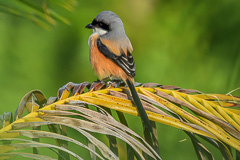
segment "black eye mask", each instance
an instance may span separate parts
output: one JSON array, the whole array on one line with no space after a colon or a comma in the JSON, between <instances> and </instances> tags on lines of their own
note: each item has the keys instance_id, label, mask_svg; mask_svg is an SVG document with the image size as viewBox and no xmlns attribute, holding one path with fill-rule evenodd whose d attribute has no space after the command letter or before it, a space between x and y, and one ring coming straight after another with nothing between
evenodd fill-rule
<instances>
[{"instance_id":1,"label":"black eye mask","mask_svg":"<svg viewBox=\"0 0 240 160\"><path fill-rule=\"evenodd\" d=\"M94 19L92 22L92 25L96 27L101 28L107 31L109 31L109 25L103 22L99 21L98 21Z\"/></svg>"}]
</instances>

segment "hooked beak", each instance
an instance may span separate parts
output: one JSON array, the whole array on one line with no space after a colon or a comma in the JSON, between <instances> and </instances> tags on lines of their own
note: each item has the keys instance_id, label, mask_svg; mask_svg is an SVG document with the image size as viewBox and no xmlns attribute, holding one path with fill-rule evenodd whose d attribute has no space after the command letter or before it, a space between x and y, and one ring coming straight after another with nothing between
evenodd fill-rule
<instances>
[{"instance_id":1,"label":"hooked beak","mask_svg":"<svg viewBox=\"0 0 240 160\"><path fill-rule=\"evenodd\" d=\"M93 26L92 23L89 24L84 27L88 29L93 29L94 28L94 24Z\"/></svg>"}]
</instances>

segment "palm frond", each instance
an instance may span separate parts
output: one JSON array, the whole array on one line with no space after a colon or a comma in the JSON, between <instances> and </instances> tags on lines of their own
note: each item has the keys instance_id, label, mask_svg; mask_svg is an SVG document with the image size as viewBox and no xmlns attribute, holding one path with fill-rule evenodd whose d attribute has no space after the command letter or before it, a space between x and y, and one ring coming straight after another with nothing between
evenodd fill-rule
<instances>
[{"instance_id":1,"label":"palm frond","mask_svg":"<svg viewBox=\"0 0 240 160\"><path fill-rule=\"evenodd\" d=\"M47 102L43 94L37 90L30 92L24 96L15 114L15 121L10 122L9 114L2 116L3 127L0 131L0 141L5 143L1 146L0 158L11 157L16 155L13 151L28 148L48 147L54 150L59 159L69 157L69 155L78 159L82 159L68 147L68 143L72 143L87 150L92 159L119 159L117 143L114 137L126 143L128 147L129 157L133 157L132 155L140 159L144 159L148 157L155 159L161 159L158 153L158 144L155 123L153 123L155 135L155 139L154 143L149 145L146 137L146 141L128 127L123 113L138 116L137 110L129 93L129 89L124 86L119 86L115 83L106 85L102 83L92 83L85 82L79 84L69 83L60 89L58 98L50 98ZM200 140L205 140L221 151L222 155L225 159L233 159L231 148L236 149L237 153L240 151L240 135L239 110L235 107L240 105L240 98L228 95L210 94L202 94L200 91L183 89L175 86L163 86L156 84L149 83L141 85L135 87L137 91L148 116L151 121L157 122L183 130L190 138L199 159L214 159L213 155ZM77 131L87 139L88 144L85 144L67 135L66 128L71 128ZM106 142L98 140L93 133L108 136L111 145L107 147ZM120 122L116 121L106 109L116 110L119 116ZM38 127L41 126L48 126L49 131L37 130L29 130L28 127ZM48 138L55 139L57 145L41 142L42 138ZM32 157L35 154L39 155L38 151L32 154L21 152L19 155ZM23 117L26 107L29 113ZM24 137L32 138L32 140L19 138ZM43 155L50 159L55 157ZM73 95L70 98L71 90ZM131 148L135 152L130 152Z\"/></svg>"}]
</instances>

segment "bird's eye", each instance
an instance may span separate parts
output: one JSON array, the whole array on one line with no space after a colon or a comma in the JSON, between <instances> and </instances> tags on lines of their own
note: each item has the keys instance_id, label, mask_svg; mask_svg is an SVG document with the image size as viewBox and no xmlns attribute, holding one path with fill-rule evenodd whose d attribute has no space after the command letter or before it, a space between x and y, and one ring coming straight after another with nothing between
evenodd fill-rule
<instances>
[{"instance_id":1,"label":"bird's eye","mask_svg":"<svg viewBox=\"0 0 240 160\"><path fill-rule=\"evenodd\" d=\"M110 29L109 25L101 21L99 21L95 19L92 21L92 24L93 26L101 28L107 31L111 30Z\"/></svg>"},{"instance_id":2,"label":"bird's eye","mask_svg":"<svg viewBox=\"0 0 240 160\"><path fill-rule=\"evenodd\" d=\"M97 25L103 29L109 31L109 25L102 22L98 22L98 24Z\"/></svg>"}]
</instances>

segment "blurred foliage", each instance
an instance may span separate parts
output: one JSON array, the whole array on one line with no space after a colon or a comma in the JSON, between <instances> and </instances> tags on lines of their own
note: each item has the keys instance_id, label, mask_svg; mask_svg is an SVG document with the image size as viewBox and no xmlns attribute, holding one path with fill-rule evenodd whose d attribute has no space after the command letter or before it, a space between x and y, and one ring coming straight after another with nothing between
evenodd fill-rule
<instances>
[{"instance_id":1,"label":"blurred foliage","mask_svg":"<svg viewBox=\"0 0 240 160\"><path fill-rule=\"evenodd\" d=\"M36 23L40 26L46 29L49 29L50 25L55 25L57 20L61 21L67 24L71 23L66 19L53 10L51 6L54 6L54 8L58 7L69 11L72 11L74 6L76 5L76 1L74 0L61 0L57 1L43 0L34 1L24 0L10 0L6 1L4 0L0 0L0 12L11 14L29 19Z\"/></svg>"},{"instance_id":2,"label":"blurred foliage","mask_svg":"<svg viewBox=\"0 0 240 160\"><path fill-rule=\"evenodd\" d=\"M58 88L66 83L70 81L79 82L87 81L91 82L97 79L92 70L89 64L87 39L91 33L83 28L101 11L106 10L111 10L119 15L123 21L125 25L126 32L132 42L134 49L133 53L136 64L136 80L142 83L149 82L155 82L167 85L175 85L185 88L191 88L200 90L206 93L221 93L225 94L236 88L240 87L239 81L240 77L240 1L236 0L223 0L219 1L215 0L210 1L206 0L201 1L191 0L182 1L176 0L143 0L113 1L101 0L103 1L87 1L79 0L78 4L73 12L69 12L60 10L60 14L71 22L71 26L59 22L49 30L44 30L30 21L16 16L0 13L0 80L1 94L0 98L1 106L1 114L5 111L14 111L22 96L29 91L36 88L42 90L47 97L56 95ZM168 142L172 141L171 146L160 148L163 158L173 159L173 157L180 155L184 152L189 151L186 156L190 159L196 158L191 145L183 145L190 142L189 140L179 143L182 139L187 138L179 132L174 132L168 127L162 125L157 127L164 131L160 136L165 136L160 143ZM240 91L237 90L233 95L239 95ZM174 155L168 152L176 151ZM20 98L12 98L13 95Z\"/></svg>"}]
</instances>

